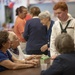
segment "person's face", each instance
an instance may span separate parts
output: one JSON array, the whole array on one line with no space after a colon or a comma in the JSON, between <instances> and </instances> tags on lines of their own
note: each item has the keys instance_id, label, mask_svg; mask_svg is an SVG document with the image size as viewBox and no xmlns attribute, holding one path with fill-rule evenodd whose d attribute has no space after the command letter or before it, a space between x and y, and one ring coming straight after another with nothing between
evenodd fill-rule
<instances>
[{"instance_id":1,"label":"person's face","mask_svg":"<svg viewBox=\"0 0 75 75\"><path fill-rule=\"evenodd\" d=\"M18 36L14 36L14 40L12 41L11 42L11 48L15 49L15 47L16 49L19 44L19 41L17 37Z\"/></svg>"},{"instance_id":2,"label":"person's face","mask_svg":"<svg viewBox=\"0 0 75 75\"><path fill-rule=\"evenodd\" d=\"M44 19L40 19L41 23L45 26L47 26L48 20L49 22L48 18L42 18Z\"/></svg>"},{"instance_id":3,"label":"person's face","mask_svg":"<svg viewBox=\"0 0 75 75\"><path fill-rule=\"evenodd\" d=\"M22 19L24 19L26 17L27 13L27 9L23 9L21 15Z\"/></svg>"},{"instance_id":4,"label":"person's face","mask_svg":"<svg viewBox=\"0 0 75 75\"><path fill-rule=\"evenodd\" d=\"M67 16L68 11L67 10L63 11L60 9L56 9L58 10L54 10L54 14L57 18L58 17L59 20L64 21L65 21L65 19Z\"/></svg>"},{"instance_id":5,"label":"person's face","mask_svg":"<svg viewBox=\"0 0 75 75\"><path fill-rule=\"evenodd\" d=\"M10 48L10 42L9 37L6 43L3 43L3 47L7 49L6 50Z\"/></svg>"}]
</instances>

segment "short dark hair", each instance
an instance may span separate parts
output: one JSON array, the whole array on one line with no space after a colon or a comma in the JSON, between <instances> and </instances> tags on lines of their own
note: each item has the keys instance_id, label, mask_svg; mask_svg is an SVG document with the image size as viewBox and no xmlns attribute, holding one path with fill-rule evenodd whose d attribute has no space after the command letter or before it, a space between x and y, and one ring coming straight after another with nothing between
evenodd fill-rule
<instances>
[{"instance_id":1,"label":"short dark hair","mask_svg":"<svg viewBox=\"0 0 75 75\"><path fill-rule=\"evenodd\" d=\"M8 41L8 37L9 35L8 31L0 31L0 49L4 46L2 44L7 42Z\"/></svg>"},{"instance_id":2,"label":"short dark hair","mask_svg":"<svg viewBox=\"0 0 75 75\"><path fill-rule=\"evenodd\" d=\"M40 12L41 12L39 7L33 7L30 9L30 13L34 16L38 16Z\"/></svg>"},{"instance_id":3,"label":"short dark hair","mask_svg":"<svg viewBox=\"0 0 75 75\"><path fill-rule=\"evenodd\" d=\"M74 41L70 35L66 33L61 33L63 34L58 35L55 40L55 46L57 51L62 54L63 53L69 53L74 51Z\"/></svg>"},{"instance_id":4,"label":"short dark hair","mask_svg":"<svg viewBox=\"0 0 75 75\"><path fill-rule=\"evenodd\" d=\"M59 2L54 5L53 10L61 9L63 11L68 10L68 7L66 3L64 2Z\"/></svg>"},{"instance_id":5,"label":"short dark hair","mask_svg":"<svg viewBox=\"0 0 75 75\"><path fill-rule=\"evenodd\" d=\"M26 7L22 6L21 6L17 8L16 11L16 16L20 13L18 12L22 13L23 9L28 9Z\"/></svg>"}]
</instances>

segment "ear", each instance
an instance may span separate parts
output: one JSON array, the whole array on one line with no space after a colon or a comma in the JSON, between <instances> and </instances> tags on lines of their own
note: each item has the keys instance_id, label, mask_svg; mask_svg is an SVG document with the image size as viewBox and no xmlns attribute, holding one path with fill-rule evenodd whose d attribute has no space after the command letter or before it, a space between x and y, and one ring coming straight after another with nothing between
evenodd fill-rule
<instances>
[{"instance_id":1,"label":"ear","mask_svg":"<svg viewBox=\"0 0 75 75\"><path fill-rule=\"evenodd\" d=\"M2 43L2 46L5 47L6 43Z\"/></svg>"}]
</instances>

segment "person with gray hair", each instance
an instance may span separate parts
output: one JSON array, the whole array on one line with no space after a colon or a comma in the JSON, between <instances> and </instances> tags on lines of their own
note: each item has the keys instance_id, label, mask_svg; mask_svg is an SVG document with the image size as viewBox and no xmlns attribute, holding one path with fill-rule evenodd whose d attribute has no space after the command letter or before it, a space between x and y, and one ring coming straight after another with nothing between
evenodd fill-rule
<instances>
[{"instance_id":1,"label":"person with gray hair","mask_svg":"<svg viewBox=\"0 0 75 75\"><path fill-rule=\"evenodd\" d=\"M11 42L9 38L9 34L8 31L0 31L0 72L3 71L10 69L12 70L19 69L27 68L32 67L36 67L38 65L37 61L33 60L29 61L24 60L20 60L14 57L8 50L10 47ZM14 42L17 42L17 38L16 41Z\"/></svg>"},{"instance_id":2,"label":"person with gray hair","mask_svg":"<svg viewBox=\"0 0 75 75\"><path fill-rule=\"evenodd\" d=\"M39 57L40 59L41 57L41 55L28 55L23 53L20 46L20 43L17 36L13 31L9 31L9 37L8 35L10 42L11 40L10 48L8 50L13 56L20 60L27 60L28 63L29 61L34 59L34 56L38 62Z\"/></svg>"},{"instance_id":3,"label":"person with gray hair","mask_svg":"<svg viewBox=\"0 0 75 75\"><path fill-rule=\"evenodd\" d=\"M28 20L26 23L26 24L23 35L24 38L27 42L26 49L26 53L31 55L34 54L38 54L36 55L43 54L47 55L48 53L48 51L47 50L43 52L40 50L41 46L42 46L47 43L47 37L46 39L47 30L46 26L43 26L41 22L40 24L40 20L38 16L39 15L41 11L39 7L34 6L34 8L33 6L30 10L30 14L32 15L32 19Z\"/></svg>"},{"instance_id":4,"label":"person with gray hair","mask_svg":"<svg viewBox=\"0 0 75 75\"><path fill-rule=\"evenodd\" d=\"M41 74L42 75L75 75L75 54L74 45L74 41L72 37L68 34L67 33L63 33L59 35L58 35L55 40L55 44L56 50L61 54L57 56L54 60L52 64L46 71L42 71Z\"/></svg>"},{"instance_id":5,"label":"person with gray hair","mask_svg":"<svg viewBox=\"0 0 75 75\"><path fill-rule=\"evenodd\" d=\"M48 50L48 54L50 57L50 50L49 52L50 44L50 39L52 28L52 27L54 23L53 19L52 21L51 18L49 11L44 11L40 13L39 16L41 23L45 26L47 26L47 35L48 43L46 44L41 47L41 51L45 52L43 51Z\"/></svg>"},{"instance_id":6,"label":"person with gray hair","mask_svg":"<svg viewBox=\"0 0 75 75\"><path fill-rule=\"evenodd\" d=\"M20 43L17 36L14 32L10 31L9 32L9 38L11 42L9 52L13 55L18 59L22 60L25 59L25 56L21 49L20 44Z\"/></svg>"}]
</instances>

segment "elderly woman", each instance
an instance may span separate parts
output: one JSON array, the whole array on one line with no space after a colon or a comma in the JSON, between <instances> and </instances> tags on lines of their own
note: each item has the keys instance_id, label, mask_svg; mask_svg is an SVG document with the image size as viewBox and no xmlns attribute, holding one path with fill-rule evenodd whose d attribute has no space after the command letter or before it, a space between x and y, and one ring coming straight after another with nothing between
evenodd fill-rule
<instances>
[{"instance_id":1,"label":"elderly woman","mask_svg":"<svg viewBox=\"0 0 75 75\"><path fill-rule=\"evenodd\" d=\"M50 43L50 38L52 30L52 27L54 23L54 21L52 21L50 15L49 11L44 11L40 13L39 16L41 23L45 26L47 26L47 35L48 43L46 44L41 47L41 51L43 52L48 49L49 51ZM50 56L50 52L48 52L49 57Z\"/></svg>"},{"instance_id":2,"label":"elderly woman","mask_svg":"<svg viewBox=\"0 0 75 75\"><path fill-rule=\"evenodd\" d=\"M19 42L17 35L13 32L11 31L9 31L9 38L11 42L9 50L10 53L16 57L16 58L21 60L26 59L31 60L29 59L37 58L35 59L41 58L41 55L27 55L22 52Z\"/></svg>"},{"instance_id":3,"label":"elderly woman","mask_svg":"<svg viewBox=\"0 0 75 75\"><path fill-rule=\"evenodd\" d=\"M75 75L75 54L74 45L74 41L71 36L66 33L61 33L63 34L58 35L56 39L55 40L55 44L56 50L61 54L57 56L54 60L51 66L45 71L40 74L43 75Z\"/></svg>"},{"instance_id":4,"label":"elderly woman","mask_svg":"<svg viewBox=\"0 0 75 75\"><path fill-rule=\"evenodd\" d=\"M11 43L9 39L9 33L6 31L0 31L0 72L8 69L18 69L25 68L34 67L37 63L33 61L31 61L27 63L27 61L23 60L19 60L12 55L10 53L8 50L9 47L10 49L10 45ZM16 38L16 40L17 40L17 39ZM15 40L15 42L16 42L16 41Z\"/></svg>"}]
</instances>

